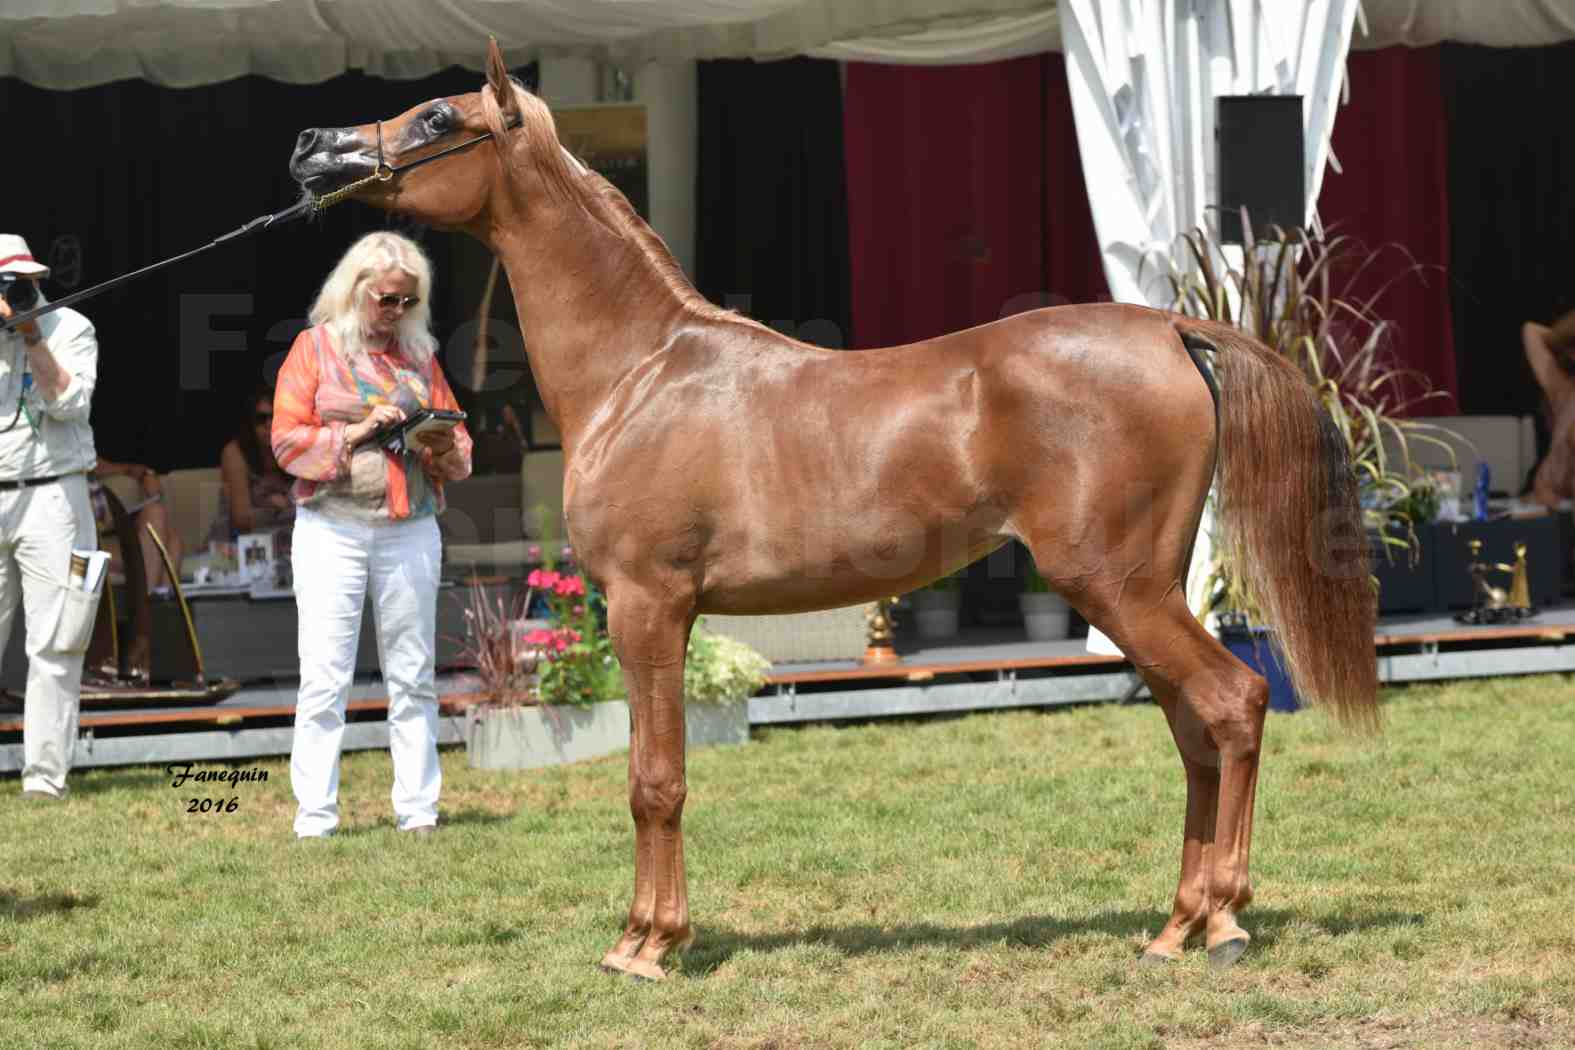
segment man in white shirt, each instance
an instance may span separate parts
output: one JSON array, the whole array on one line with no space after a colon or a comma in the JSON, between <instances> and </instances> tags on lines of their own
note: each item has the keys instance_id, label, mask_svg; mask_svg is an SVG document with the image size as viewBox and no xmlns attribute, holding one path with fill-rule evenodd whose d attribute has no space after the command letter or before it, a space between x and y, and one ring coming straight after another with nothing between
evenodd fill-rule
<instances>
[{"instance_id":1,"label":"man in white shirt","mask_svg":"<svg viewBox=\"0 0 1575 1050\"><path fill-rule=\"evenodd\" d=\"M23 792L26 798L63 799L77 731L83 661L97 607L98 594L71 584L72 549L92 550L98 547L86 476L98 460L88 419L97 370L97 344L92 323L74 310L62 309L0 334L0 653L5 649L19 600L25 617L28 672L25 698ZM0 322L44 302L37 283L50 270L35 260L22 237L0 233Z\"/></svg>"}]
</instances>

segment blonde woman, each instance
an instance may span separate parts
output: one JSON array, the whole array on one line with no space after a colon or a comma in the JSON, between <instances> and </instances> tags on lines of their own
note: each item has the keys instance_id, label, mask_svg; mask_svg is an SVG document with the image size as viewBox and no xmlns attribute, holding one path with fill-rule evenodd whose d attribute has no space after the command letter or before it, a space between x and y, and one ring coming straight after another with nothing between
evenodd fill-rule
<instances>
[{"instance_id":1,"label":"blonde woman","mask_svg":"<svg viewBox=\"0 0 1575 1050\"><path fill-rule=\"evenodd\" d=\"M400 831L429 832L436 828L441 777L437 754L437 702L434 673L435 621L441 550L435 515L443 508L443 483L469 476L472 441L462 424L446 432L424 434L419 450L395 454L366 439L418 408L456 409L455 399L436 360L430 325L431 266L417 245L402 236L386 232L367 235L353 245L328 276L309 314L312 326L297 338L278 376L270 441L277 461L294 479L291 495L296 507L292 549L301 672L290 770L298 807L293 830L302 838L331 835L338 824L338 774L344 724L365 598L371 592L383 678L389 698L390 749L394 767L393 810Z\"/></svg>"}]
</instances>

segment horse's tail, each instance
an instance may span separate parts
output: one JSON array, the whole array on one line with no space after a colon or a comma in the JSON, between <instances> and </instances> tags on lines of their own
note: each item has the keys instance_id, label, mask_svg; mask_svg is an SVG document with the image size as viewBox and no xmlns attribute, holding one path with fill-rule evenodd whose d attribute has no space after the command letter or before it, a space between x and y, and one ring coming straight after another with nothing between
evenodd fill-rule
<instances>
[{"instance_id":1,"label":"horse's tail","mask_svg":"<svg viewBox=\"0 0 1575 1050\"><path fill-rule=\"evenodd\" d=\"M1377 683L1374 638L1376 603L1370 581L1368 546L1346 442L1305 377L1291 363L1260 342L1226 324L1176 316L1173 323L1187 347L1213 349L1218 382L1218 495L1225 556L1242 577L1248 594L1278 634L1292 684L1303 701L1331 706L1342 723L1367 728L1377 727Z\"/></svg>"}]
</instances>

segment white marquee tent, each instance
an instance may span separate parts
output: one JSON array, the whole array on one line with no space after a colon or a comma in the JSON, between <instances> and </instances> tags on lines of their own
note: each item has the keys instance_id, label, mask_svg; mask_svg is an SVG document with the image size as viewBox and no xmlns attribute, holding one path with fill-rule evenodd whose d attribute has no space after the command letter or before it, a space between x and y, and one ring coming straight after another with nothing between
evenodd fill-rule
<instances>
[{"instance_id":1,"label":"white marquee tent","mask_svg":"<svg viewBox=\"0 0 1575 1050\"><path fill-rule=\"evenodd\" d=\"M496 36L512 65L541 59L544 96L556 106L600 101L604 65L614 63L632 76L635 99L648 105L652 221L685 267L692 263L695 99L694 59L724 57L780 58L796 54L916 65L986 62L1062 48L1064 9L1121 8L1136 23L1158 8L1169 18L1201 17L1204 9L1223 8L1232 22L1274 21L1287 0L919 0L0 0L0 77L13 76L42 89L71 90L135 77L168 87L189 87L252 74L294 83L315 83L354 69L392 79L413 79L456 64L480 70L488 36ZM1504 47L1538 45L1575 38L1575 0L1363 0L1350 46L1429 45L1446 39ZM1329 0L1291 0L1289 7L1317 9L1328 26L1347 23L1328 16Z\"/></svg>"},{"instance_id":2,"label":"white marquee tent","mask_svg":"<svg viewBox=\"0 0 1575 1050\"><path fill-rule=\"evenodd\" d=\"M168 86L193 86L252 73L297 83L318 82L353 68L392 78L418 78L455 63L479 69L487 35L495 35L511 60L570 55L607 58L636 66L647 61L726 57L777 58L795 54L895 62L978 62L1061 48L1060 11L1055 0L0 0L0 76L15 76L41 87L66 90L135 76ZM1539 45L1575 37L1575 4L1567 0L1364 0L1367 33L1357 32L1354 47L1426 46L1446 39L1497 46ZM1202 6L1193 0L1170 0L1179 11ZM1233 7L1245 12L1257 0L1235 0Z\"/></svg>"}]
</instances>

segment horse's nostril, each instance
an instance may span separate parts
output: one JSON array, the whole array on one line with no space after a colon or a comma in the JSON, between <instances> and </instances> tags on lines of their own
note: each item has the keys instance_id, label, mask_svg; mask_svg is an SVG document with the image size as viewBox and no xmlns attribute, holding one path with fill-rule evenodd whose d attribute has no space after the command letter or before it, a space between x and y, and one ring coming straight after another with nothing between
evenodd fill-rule
<instances>
[{"instance_id":1,"label":"horse's nostril","mask_svg":"<svg viewBox=\"0 0 1575 1050\"><path fill-rule=\"evenodd\" d=\"M296 151L299 155L311 152L317 143L320 129L310 128L302 131L298 137Z\"/></svg>"}]
</instances>

